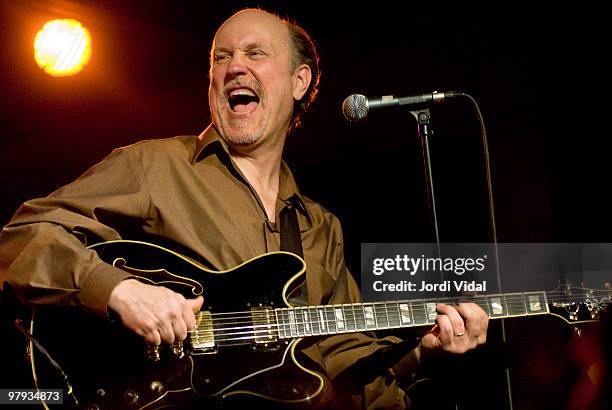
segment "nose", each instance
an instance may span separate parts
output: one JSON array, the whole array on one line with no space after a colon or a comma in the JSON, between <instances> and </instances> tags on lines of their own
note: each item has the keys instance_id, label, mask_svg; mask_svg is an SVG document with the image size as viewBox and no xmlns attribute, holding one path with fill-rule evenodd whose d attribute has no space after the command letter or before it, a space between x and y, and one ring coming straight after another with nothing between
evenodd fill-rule
<instances>
[{"instance_id":1,"label":"nose","mask_svg":"<svg viewBox=\"0 0 612 410\"><path fill-rule=\"evenodd\" d=\"M245 63L244 56L242 56L238 53L234 53L229 64L227 69L227 73L233 77L247 73L247 68Z\"/></svg>"}]
</instances>

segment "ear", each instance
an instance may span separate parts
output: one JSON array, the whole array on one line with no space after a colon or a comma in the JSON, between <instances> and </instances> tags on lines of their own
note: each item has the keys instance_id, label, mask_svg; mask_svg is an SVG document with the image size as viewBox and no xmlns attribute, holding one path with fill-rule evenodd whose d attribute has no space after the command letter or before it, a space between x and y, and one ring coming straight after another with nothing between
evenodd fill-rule
<instances>
[{"instance_id":1,"label":"ear","mask_svg":"<svg viewBox=\"0 0 612 410\"><path fill-rule=\"evenodd\" d=\"M306 64L301 64L296 70L293 76L293 96L296 101L299 101L304 95L308 89L309 86L312 79L312 73L310 67Z\"/></svg>"}]
</instances>

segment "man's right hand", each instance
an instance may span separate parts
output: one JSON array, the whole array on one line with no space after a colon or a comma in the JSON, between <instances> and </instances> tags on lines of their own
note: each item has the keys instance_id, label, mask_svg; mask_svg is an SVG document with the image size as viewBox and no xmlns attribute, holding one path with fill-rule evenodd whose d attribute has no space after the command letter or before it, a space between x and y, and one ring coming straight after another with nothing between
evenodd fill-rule
<instances>
[{"instance_id":1,"label":"man's right hand","mask_svg":"<svg viewBox=\"0 0 612 410\"><path fill-rule=\"evenodd\" d=\"M195 329L195 312L199 311L203 303L203 297L199 296L194 299L186 299L181 295L165 287L145 284L135 279L126 279L118 284L113 290L109 298L108 307L114 310L120 317L125 326L139 335L144 337L147 342L158 345L162 342L171 343L177 339L184 340L187 335L187 331Z\"/></svg>"}]
</instances>

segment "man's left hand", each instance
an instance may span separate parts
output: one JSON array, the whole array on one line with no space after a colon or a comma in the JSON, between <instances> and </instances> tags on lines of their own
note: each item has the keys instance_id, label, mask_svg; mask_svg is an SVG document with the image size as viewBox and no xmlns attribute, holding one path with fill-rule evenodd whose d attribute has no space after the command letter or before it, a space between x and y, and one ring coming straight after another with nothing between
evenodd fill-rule
<instances>
[{"instance_id":1,"label":"man's left hand","mask_svg":"<svg viewBox=\"0 0 612 410\"><path fill-rule=\"evenodd\" d=\"M477 347L477 346L485 343L486 339L489 318L482 308L474 303L461 303L454 307L444 304L437 304L438 315L436 319L436 326L421 339L419 347L421 358L435 352L464 353Z\"/></svg>"}]
</instances>

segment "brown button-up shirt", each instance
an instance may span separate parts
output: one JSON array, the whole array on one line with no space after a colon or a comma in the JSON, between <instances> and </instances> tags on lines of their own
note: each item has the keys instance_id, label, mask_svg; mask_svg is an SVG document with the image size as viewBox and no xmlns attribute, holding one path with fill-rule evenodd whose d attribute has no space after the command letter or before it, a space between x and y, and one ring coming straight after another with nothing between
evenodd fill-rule
<instances>
[{"instance_id":1,"label":"brown button-up shirt","mask_svg":"<svg viewBox=\"0 0 612 410\"><path fill-rule=\"evenodd\" d=\"M97 242L121 239L156 239L173 245L176 250L198 255L218 270L231 268L262 253L279 250L280 234L277 225L268 220L263 204L255 191L230 158L227 145L212 125L200 137L188 136L146 141L116 150L72 183L43 198L30 200L23 204L0 235L0 268L16 294L25 302L35 304L60 304L80 306L105 316L111 290L129 274L100 260L96 252L85 247ZM337 218L323 207L301 194L287 165L281 164L279 191L275 210L277 222L280 211L292 200L296 205L304 255L307 266L307 285L309 305L355 302L360 300L358 287L344 262L342 232ZM357 360L398 342L396 338L376 339L359 333L330 337L308 348L305 353L332 379L349 369ZM366 387L365 395L359 393L352 396L352 406L382 405L386 407L404 404L403 394L395 380L389 381L392 370L388 370Z\"/></svg>"}]
</instances>

